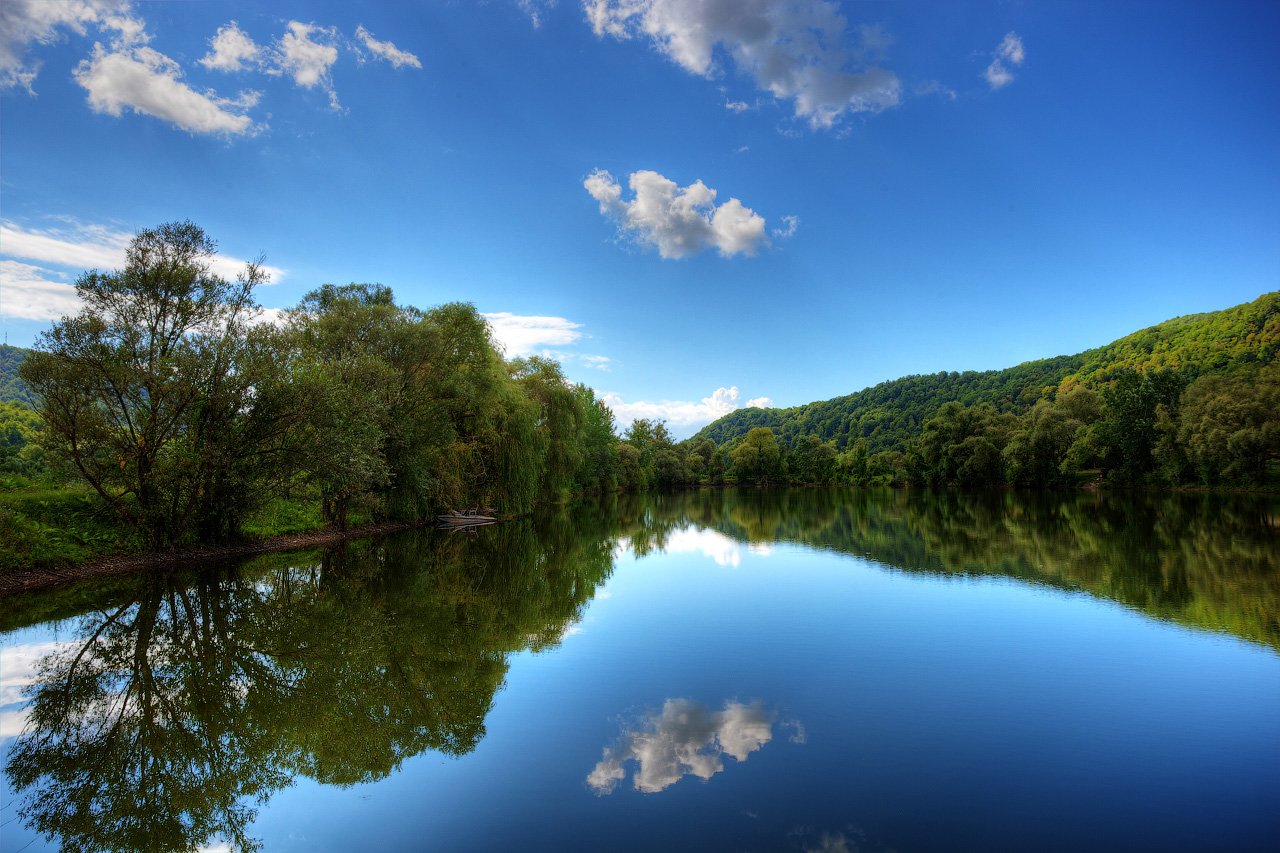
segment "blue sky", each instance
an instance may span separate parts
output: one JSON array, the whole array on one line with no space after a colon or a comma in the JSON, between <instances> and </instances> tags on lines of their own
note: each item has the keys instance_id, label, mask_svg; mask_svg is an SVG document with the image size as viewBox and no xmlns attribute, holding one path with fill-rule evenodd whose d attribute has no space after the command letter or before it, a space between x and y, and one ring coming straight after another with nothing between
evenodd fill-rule
<instances>
[{"instance_id":1,"label":"blue sky","mask_svg":"<svg viewBox=\"0 0 1280 853\"><path fill-rule=\"evenodd\" d=\"M680 436L739 405L823 400L909 373L995 368L1088 348L1173 316L1228 307L1280 286L1280 3L828 2L821 0L492 0L486 3L150 2L7 0L0 9L0 327L11 344L26 345L75 302L70 285L83 269L115 267L129 234L164 221L193 219L220 244L223 270L264 253L275 280L257 294L265 307L285 309L322 282L381 281L410 305L466 300L488 315L509 353L550 352L613 404L622 424L634 416L665 417Z\"/></svg>"}]
</instances>

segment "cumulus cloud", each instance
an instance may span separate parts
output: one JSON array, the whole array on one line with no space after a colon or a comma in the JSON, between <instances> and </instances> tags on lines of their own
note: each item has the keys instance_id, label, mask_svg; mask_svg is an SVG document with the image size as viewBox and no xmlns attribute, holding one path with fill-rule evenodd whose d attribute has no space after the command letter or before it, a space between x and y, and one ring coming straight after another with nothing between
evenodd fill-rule
<instances>
[{"instance_id":1,"label":"cumulus cloud","mask_svg":"<svg viewBox=\"0 0 1280 853\"><path fill-rule=\"evenodd\" d=\"M102 225L82 224L69 219L63 227L43 229L25 227L11 221L0 222L0 257L48 264L78 273L87 269L112 270L124 267L126 249L134 234ZM219 253L210 261L211 271L220 276L233 279L245 269L246 261L233 256ZM261 270L268 275L271 282L278 282L285 274L285 270L264 264Z\"/></svg>"},{"instance_id":2,"label":"cumulus cloud","mask_svg":"<svg viewBox=\"0 0 1280 853\"><path fill-rule=\"evenodd\" d=\"M321 88L328 94L330 107L335 110L341 109L329 71L338 58L336 29L297 21L289 21L287 31L275 44L274 56L278 74L282 72L291 77L296 85L302 88Z\"/></svg>"},{"instance_id":3,"label":"cumulus cloud","mask_svg":"<svg viewBox=\"0 0 1280 853\"><path fill-rule=\"evenodd\" d=\"M608 171L597 169L584 180L584 187L598 203L601 213L617 221L621 234L641 244L656 247L661 257L671 259L682 258L714 246L725 258L741 253L751 255L765 240L765 220L734 197L719 206L715 203L717 191L708 187L699 180L684 188L659 173L647 170L633 172L628 181L634 196L630 201L622 199L622 188Z\"/></svg>"},{"instance_id":4,"label":"cumulus cloud","mask_svg":"<svg viewBox=\"0 0 1280 853\"><path fill-rule=\"evenodd\" d=\"M164 120L192 133L241 135L254 132L257 128L244 112L257 104L259 96L257 92L246 92L234 100L221 98L210 92L197 92L181 81L182 71L174 60L148 47L109 51L97 44L91 58L81 62L74 73L75 80L88 92L88 102L94 111L118 117L127 109Z\"/></svg>"},{"instance_id":5,"label":"cumulus cloud","mask_svg":"<svg viewBox=\"0 0 1280 853\"><path fill-rule=\"evenodd\" d=\"M122 0L12 0L0 6L0 87L23 86L30 91L39 67L25 63L25 52L32 43L50 43L67 31L86 37L90 27L107 36L109 46L95 43L91 57L79 63L72 75L87 92L89 105L95 112L120 117L126 109L167 121L191 133L245 135L258 129L244 112L257 104L258 93L247 92L234 99L223 98L210 91L198 92L182 81L182 70L174 60L147 45L149 40L143 21L134 15L131 4Z\"/></svg>"},{"instance_id":6,"label":"cumulus cloud","mask_svg":"<svg viewBox=\"0 0 1280 853\"><path fill-rule=\"evenodd\" d=\"M1012 82L1014 78L1013 73L1009 70L1008 65L1019 66L1024 62L1025 56L1024 46L1019 36L1015 32L1011 32L1006 35L997 48L992 61L982 74L992 90L1001 88Z\"/></svg>"},{"instance_id":7,"label":"cumulus cloud","mask_svg":"<svg viewBox=\"0 0 1280 853\"><path fill-rule=\"evenodd\" d=\"M49 44L59 39L66 30L85 37L89 26L113 31L120 40L130 42L144 39L141 22L132 16L129 1L121 0L6 0L0 6L0 88L19 86L32 92L32 84L39 71L38 65L26 63L27 48L34 43Z\"/></svg>"},{"instance_id":8,"label":"cumulus cloud","mask_svg":"<svg viewBox=\"0 0 1280 853\"><path fill-rule=\"evenodd\" d=\"M228 72L237 72L259 67L263 58L263 48L258 45L245 33L239 27L236 21L232 21L217 30L216 35L209 40L211 51L197 62L208 69Z\"/></svg>"},{"instance_id":9,"label":"cumulus cloud","mask_svg":"<svg viewBox=\"0 0 1280 853\"><path fill-rule=\"evenodd\" d=\"M611 794L625 777L627 762L635 761L638 765L632 777L635 790L647 793L661 792L689 774L707 781L726 768L722 757L727 755L741 762L770 741L775 713L764 709L759 702L748 704L728 702L722 711L712 712L704 705L680 697L665 701L661 712L647 716L633 729L625 732L618 746L605 749L601 760L588 775L587 784L599 795Z\"/></svg>"},{"instance_id":10,"label":"cumulus cloud","mask_svg":"<svg viewBox=\"0 0 1280 853\"><path fill-rule=\"evenodd\" d=\"M707 78L718 74L717 56L728 56L737 71L752 78L758 88L792 104L795 116L815 128L830 128L848 113L881 111L899 103L901 84L895 74L870 63L888 46L889 38L877 28L861 28L859 38L851 37L837 3L824 0L583 0L584 11L596 35L618 39L645 38L662 54L687 71Z\"/></svg>"},{"instance_id":11,"label":"cumulus cloud","mask_svg":"<svg viewBox=\"0 0 1280 853\"><path fill-rule=\"evenodd\" d=\"M636 419L658 419L666 421L671 426L691 431L715 420L741 407L739 403L740 392L737 386L717 388L711 395L697 402L664 400L659 402L639 401L628 403L617 392L596 393L613 411L620 428L624 428ZM772 401L765 396L748 400L747 407L768 407Z\"/></svg>"},{"instance_id":12,"label":"cumulus cloud","mask_svg":"<svg viewBox=\"0 0 1280 853\"><path fill-rule=\"evenodd\" d=\"M724 104L725 108L733 112L740 113L748 110L751 107L746 102L742 101L727 100Z\"/></svg>"},{"instance_id":13,"label":"cumulus cloud","mask_svg":"<svg viewBox=\"0 0 1280 853\"><path fill-rule=\"evenodd\" d=\"M422 69L422 64L418 57L412 53L399 49L391 41L380 41L374 38L371 33L362 25L358 25L356 35L366 48L377 57L388 62L395 68L411 67L417 69Z\"/></svg>"}]
</instances>

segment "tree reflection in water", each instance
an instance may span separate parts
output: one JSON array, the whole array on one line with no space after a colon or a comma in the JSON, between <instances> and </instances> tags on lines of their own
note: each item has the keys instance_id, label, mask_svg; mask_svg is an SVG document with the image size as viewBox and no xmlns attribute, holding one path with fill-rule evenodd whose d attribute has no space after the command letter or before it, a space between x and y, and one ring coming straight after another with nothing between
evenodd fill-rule
<instances>
[{"instance_id":1,"label":"tree reflection in water","mask_svg":"<svg viewBox=\"0 0 1280 853\"><path fill-rule=\"evenodd\" d=\"M29 694L29 726L11 750L7 772L23 796L21 814L28 825L72 850L195 850L219 837L234 849L256 849L248 828L260 804L298 775L341 786L371 781L392 773L405 759L429 749L457 756L475 748L512 652L555 644L612 568L611 540L586 534L561 517L539 523L512 522L479 537L410 535L329 552L310 561L293 554L204 573L194 580L159 575L141 579L128 601L81 617L81 640L44 658Z\"/></svg>"},{"instance_id":2,"label":"tree reflection in water","mask_svg":"<svg viewBox=\"0 0 1280 853\"><path fill-rule=\"evenodd\" d=\"M612 570L614 554L622 546L641 556L680 544L679 531L705 529L747 546L787 542L864 557L894 570L959 575L989 574L1090 592L1167 620L1218 630L1280 650L1280 526L1274 498L1130 495L810 490L722 490L608 499L467 535L419 533L360 543L319 555L280 555L184 577L152 575L113 585L98 608L79 614L79 641L54 646L27 691L29 727L13 746L7 768L26 823L71 850L195 850L219 838L235 849L255 848L249 828L260 805L299 775L337 786L381 779L424 750L459 756L475 748L513 652L555 646ZM602 792L617 784L629 759L641 762L634 782L643 790L659 790L688 773L706 777L719 771L722 751L741 759L770 741L774 719L762 706L742 705L715 711L670 699L656 719L629 732L591 774ZM3 619L10 628L83 607L74 592L5 603ZM664 726L667 715L686 726ZM729 716L742 725L726 731Z\"/></svg>"}]
</instances>

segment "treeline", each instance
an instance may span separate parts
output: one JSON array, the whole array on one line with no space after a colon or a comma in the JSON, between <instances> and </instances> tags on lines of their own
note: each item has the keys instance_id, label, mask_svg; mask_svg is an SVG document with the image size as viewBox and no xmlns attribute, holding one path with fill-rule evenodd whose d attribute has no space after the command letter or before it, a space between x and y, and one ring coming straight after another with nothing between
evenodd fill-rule
<instances>
[{"instance_id":1,"label":"treeline","mask_svg":"<svg viewBox=\"0 0 1280 853\"><path fill-rule=\"evenodd\" d=\"M1248 374L1274 361L1280 350L1280 292L1271 292L1254 301L1217 312L1176 318L1080 354L1028 362L1001 371L949 372L900 378L845 396L787 409L742 409L725 416L700 431L697 436L725 446L741 439L752 428L769 427L786 447L795 448L811 436L835 443L837 451L847 451L863 440L870 455L893 450L904 452L909 442L921 434L925 424L945 403L958 402L969 408L986 403L1000 413L1024 414L1040 400L1052 400L1068 389L1082 385L1100 390L1128 370L1144 374L1175 374L1188 384L1204 374Z\"/></svg>"},{"instance_id":2,"label":"treeline","mask_svg":"<svg viewBox=\"0 0 1280 853\"><path fill-rule=\"evenodd\" d=\"M769 427L756 427L726 448L714 446L714 452L730 461L728 477L741 484L770 482L1063 487L1093 481L1122 486L1149 485L1260 486L1280 480L1280 362L1228 374L1210 374L1191 380L1182 372L1121 370L1098 390L1078 384L1061 390L1050 399L1042 399L1020 414L1001 411L989 403L970 405L950 401L924 422L921 432L896 448L872 453L869 440L860 438L844 451L812 434L786 447ZM700 447L706 439L694 438L690 447Z\"/></svg>"},{"instance_id":3,"label":"treeline","mask_svg":"<svg viewBox=\"0 0 1280 853\"><path fill-rule=\"evenodd\" d=\"M190 222L163 225L135 236L122 271L85 273L76 283L83 310L54 324L20 364L19 376L35 400L35 413L19 402L5 405L3 465L10 471L83 482L142 547L157 548L235 538L249 516L275 499L312 504L325 524L343 528L353 520L415 521L451 508L490 507L507 516L527 512L536 500L616 487L621 450L610 411L586 386L569 384L556 363L539 357L506 361L494 347L486 321L468 304L455 303L424 311L398 304L388 288L376 285L326 285L309 294L277 324L261 322L252 291L264 279L257 263L232 283L211 272L214 243Z\"/></svg>"}]
</instances>

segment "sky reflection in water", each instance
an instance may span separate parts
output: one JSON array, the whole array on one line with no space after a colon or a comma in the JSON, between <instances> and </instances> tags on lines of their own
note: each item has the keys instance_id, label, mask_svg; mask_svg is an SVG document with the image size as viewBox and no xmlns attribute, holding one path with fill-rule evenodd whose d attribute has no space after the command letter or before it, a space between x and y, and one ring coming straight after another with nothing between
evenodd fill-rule
<instances>
[{"instance_id":1,"label":"sky reflection in water","mask_svg":"<svg viewBox=\"0 0 1280 853\"><path fill-rule=\"evenodd\" d=\"M632 497L497 526L472 537L413 534L322 553L282 555L182 576L148 576L4 604L0 691L7 758L0 850L219 849L594 849L979 850L1002 849L1267 849L1280 831L1280 575L1275 502L1249 499L871 493L805 490Z\"/></svg>"}]
</instances>

